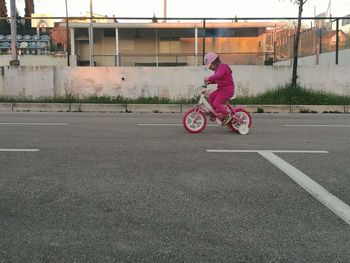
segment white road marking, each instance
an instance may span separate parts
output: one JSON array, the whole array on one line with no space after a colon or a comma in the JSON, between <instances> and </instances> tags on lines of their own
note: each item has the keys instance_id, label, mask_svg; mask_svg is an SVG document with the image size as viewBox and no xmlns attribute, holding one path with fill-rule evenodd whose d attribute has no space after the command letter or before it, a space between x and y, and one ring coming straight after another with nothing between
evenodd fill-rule
<instances>
[{"instance_id":1,"label":"white road marking","mask_svg":"<svg viewBox=\"0 0 350 263\"><path fill-rule=\"evenodd\" d=\"M137 124L140 126L180 126L183 124Z\"/></svg>"},{"instance_id":2,"label":"white road marking","mask_svg":"<svg viewBox=\"0 0 350 263\"><path fill-rule=\"evenodd\" d=\"M308 192L342 219L347 223L350 224L350 207L345 203L329 192L324 188L300 171L285 161L274 154L275 153L264 151L266 152L257 152L262 156L273 164L285 173L305 190Z\"/></svg>"},{"instance_id":3,"label":"white road marking","mask_svg":"<svg viewBox=\"0 0 350 263\"><path fill-rule=\"evenodd\" d=\"M138 124L138 126L182 126L182 124ZM217 125L207 125L205 126L212 127L219 126Z\"/></svg>"},{"instance_id":4,"label":"white road marking","mask_svg":"<svg viewBox=\"0 0 350 263\"><path fill-rule=\"evenodd\" d=\"M296 150L220 150L208 149L207 152L213 152L217 153L221 152L226 153L250 153L267 152L286 153L330 153L327 151L314 151Z\"/></svg>"},{"instance_id":5,"label":"white road marking","mask_svg":"<svg viewBox=\"0 0 350 263\"><path fill-rule=\"evenodd\" d=\"M0 152L36 152L40 151L40 149L0 149Z\"/></svg>"},{"instance_id":6,"label":"white road marking","mask_svg":"<svg viewBox=\"0 0 350 263\"><path fill-rule=\"evenodd\" d=\"M0 125L69 125L69 123L33 123L26 122L22 123L0 123Z\"/></svg>"},{"instance_id":7,"label":"white road marking","mask_svg":"<svg viewBox=\"0 0 350 263\"><path fill-rule=\"evenodd\" d=\"M350 206L345 203L329 192L324 188L299 170L282 159L274 154L274 152L281 153L289 153L287 152L296 153L327 153L327 151L302 151L270 150L272 151L264 150L207 150L207 152L225 152L223 153L232 152L256 152L266 159L286 174L293 180L298 184L305 190L313 196L328 208L334 213L341 218L350 225Z\"/></svg>"},{"instance_id":8,"label":"white road marking","mask_svg":"<svg viewBox=\"0 0 350 263\"><path fill-rule=\"evenodd\" d=\"M350 127L350 125L284 125L284 127Z\"/></svg>"}]
</instances>

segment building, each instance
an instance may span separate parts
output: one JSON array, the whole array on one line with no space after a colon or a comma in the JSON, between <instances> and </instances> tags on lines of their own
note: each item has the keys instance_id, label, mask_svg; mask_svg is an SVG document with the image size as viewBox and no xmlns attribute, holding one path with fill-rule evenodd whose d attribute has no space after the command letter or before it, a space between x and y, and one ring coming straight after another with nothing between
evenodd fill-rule
<instances>
[{"instance_id":1,"label":"building","mask_svg":"<svg viewBox=\"0 0 350 263\"><path fill-rule=\"evenodd\" d=\"M299 51L299 57L305 57L315 55L321 53L331 52L336 50L336 37L337 33L336 30L324 30L315 28L302 29L300 36ZM289 59L293 57L294 42L296 31L295 29L281 29L274 32L275 46L275 57L274 61L281 61ZM345 34L342 30L338 30L338 49L346 49L350 48L349 44L347 44L348 39L350 39L350 34Z\"/></svg>"},{"instance_id":2,"label":"building","mask_svg":"<svg viewBox=\"0 0 350 263\"><path fill-rule=\"evenodd\" d=\"M217 21L203 22L163 22L159 22L155 19L151 22L134 22L122 23L114 19L103 18L103 24L97 18L93 24L93 64L97 66L193 66L202 64L203 52L214 51L219 53L225 62L231 64L256 65L263 65L273 57L273 45L269 28L279 27L283 23L269 22L221 22ZM71 44L70 49L72 65L85 66L90 65L90 24L88 20L69 21ZM66 23L62 22L57 25L62 28L66 27Z\"/></svg>"},{"instance_id":3,"label":"building","mask_svg":"<svg viewBox=\"0 0 350 263\"><path fill-rule=\"evenodd\" d=\"M349 34L350 34L350 14L344 17L347 17L343 19L341 21L341 29L344 33Z\"/></svg>"}]
</instances>

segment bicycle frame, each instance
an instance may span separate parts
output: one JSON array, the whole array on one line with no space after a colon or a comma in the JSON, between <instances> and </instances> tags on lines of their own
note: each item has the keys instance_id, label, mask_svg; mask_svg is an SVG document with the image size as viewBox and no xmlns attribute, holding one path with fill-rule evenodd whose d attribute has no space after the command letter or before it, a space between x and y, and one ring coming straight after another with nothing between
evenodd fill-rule
<instances>
[{"instance_id":1,"label":"bicycle frame","mask_svg":"<svg viewBox=\"0 0 350 263\"><path fill-rule=\"evenodd\" d=\"M210 112L214 114L216 114L216 111L215 110L206 99L205 97L206 91L202 91L201 94L200 99L197 105L202 111L206 112Z\"/></svg>"},{"instance_id":2,"label":"bicycle frame","mask_svg":"<svg viewBox=\"0 0 350 263\"><path fill-rule=\"evenodd\" d=\"M202 91L201 94L200 99L197 105L199 107L203 110L201 111L213 113L214 115L218 115L216 111L207 100L205 97L206 91ZM244 109L244 107L242 106L236 106L238 105L233 106L229 104L229 99L226 103L225 107L227 111L234 114L239 109Z\"/></svg>"},{"instance_id":3,"label":"bicycle frame","mask_svg":"<svg viewBox=\"0 0 350 263\"><path fill-rule=\"evenodd\" d=\"M222 125L222 114L216 111L214 107L209 103L205 96L208 90L205 89L201 89L199 101L196 105L186 112L183 118L183 124L186 130L192 133L198 133L202 131L205 127L207 122L205 115L210 116L210 121L216 121L217 125ZM224 106L227 112L231 115L232 119L227 125L228 128L233 131L244 135L248 133L251 123L251 118L249 113L245 110L243 106L231 105L230 106L229 99ZM203 84L201 88L206 88L207 84ZM195 113L194 115L191 113Z\"/></svg>"}]
</instances>

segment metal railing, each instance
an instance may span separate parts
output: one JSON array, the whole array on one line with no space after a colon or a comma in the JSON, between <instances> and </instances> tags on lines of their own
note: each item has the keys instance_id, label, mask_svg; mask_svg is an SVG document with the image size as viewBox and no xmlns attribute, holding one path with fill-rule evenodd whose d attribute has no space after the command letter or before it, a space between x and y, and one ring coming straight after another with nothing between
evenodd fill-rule
<instances>
[{"instance_id":1,"label":"metal railing","mask_svg":"<svg viewBox=\"0 0 350 263\"><path fill-rule=\"evenodd\" d=\"M93 60L108 62L96 63L96 65L112 64L121 66L126 65L154 65L158 66L165 65L192 65L201 64L203 56L207 51L206 39L214 36L208 34L208 23L213 22L228 22L232 23L245 22L251 22L284 21L287 25L283 27L279 26L272 27L266 32L266 36L269 40L262 49L269 51L261 52L239 52L239 51L224 53L219 50L213 50L221 54L229 63L236 64L269 64L280 61L289 60L292 58L295 35L295 27L296 17L263 17L265 18L253 17L211 18L177 18L123 17L93 17L35 17L36 20L45 19L62 20L61 27L68 26L73 22L83 22L90 23L90 18L95 24L102 20L116 24L124 22L132 23L136 22L141 23L150 22L155 23L163 21L172 22L176 21L201 23L200 29L202 33L198 36L202 43L203 43L197 53L179 52L175 53L164 53L160 52L155 55L151 52L139 54L135 53L121 52L117 54L92 54ZM350 31L342 30L341 21L350 19L350 17L302 17L303 25L300 42L299 57L314 56L318 56L323 53L330 52L334 52L334 63L339 64L339 50L350 48ZM24 21L31 20L31 17L17 17L17 21ZM9 21L10 17L0 17L0 22ZM79 57L85 57L81 54L75 54ZM135 61L130 63L131 58ZM67 52L71 53L69 47ZM56 46L51 44L52 47Z\"/></svg>"}]
</instances>

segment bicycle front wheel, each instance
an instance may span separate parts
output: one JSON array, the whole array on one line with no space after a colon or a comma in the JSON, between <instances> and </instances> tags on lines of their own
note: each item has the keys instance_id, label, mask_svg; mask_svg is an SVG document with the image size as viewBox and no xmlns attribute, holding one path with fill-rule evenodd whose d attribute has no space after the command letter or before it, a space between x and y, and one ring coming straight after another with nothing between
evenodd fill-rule
<instances>
[{"instance_id":1,"label":"bicycle front wheel","mask_svg":"<svg viewBox=\"0 0 350 263\"><path fill-rule=\"evenodd\" d=\"M199 133L205 128L206 124L206 118L204 113L202 112L197 108L194 108L186 112L183 118L183 125L186 130L191 133Z\"/></svg>"}]
</instances>

